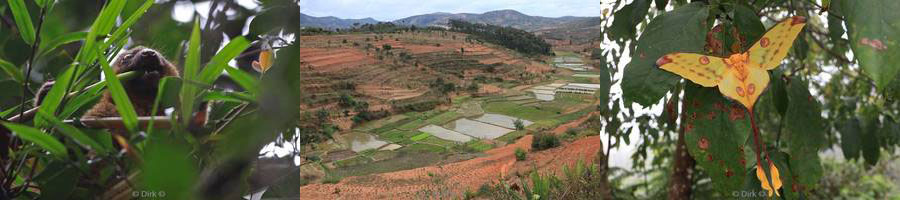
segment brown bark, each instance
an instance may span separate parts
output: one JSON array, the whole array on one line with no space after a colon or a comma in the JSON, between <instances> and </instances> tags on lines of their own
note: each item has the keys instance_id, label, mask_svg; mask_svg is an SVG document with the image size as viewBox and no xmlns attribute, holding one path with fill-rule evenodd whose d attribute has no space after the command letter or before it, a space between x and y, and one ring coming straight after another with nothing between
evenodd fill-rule
<instances>
[{"instance_id":1,"label":"brown bark","mask_svg":"<svg viewBox=\"0 0 900 200\"><path fill-rule=\"evenodd\" d=\"M692 178L694 167L696 163L694 159L688 154L685 139L684 127L683 126L679 128L678 139L676 143L676 148L674 156L673 172L670 178L670 182L668 190L668 199L675 200L690 199L692 190L693 180Z\"/></svg>"},{"instance_id":2,"label":"brown bark","mask_svg":"<svg viewBox=\"0 0 900 200\"><path fill-rule=\"evenodd\" d=\"M608 171L609 173L608 162L608 157L609 147L605 154L603 148L599 148L595 159L595 163L597 167L599 178L600 183L597 189L602 196L602 199L612 199L612 190L609 182ZM602 146L602 141L599 145Z\"/></svg>"}]
</instances>

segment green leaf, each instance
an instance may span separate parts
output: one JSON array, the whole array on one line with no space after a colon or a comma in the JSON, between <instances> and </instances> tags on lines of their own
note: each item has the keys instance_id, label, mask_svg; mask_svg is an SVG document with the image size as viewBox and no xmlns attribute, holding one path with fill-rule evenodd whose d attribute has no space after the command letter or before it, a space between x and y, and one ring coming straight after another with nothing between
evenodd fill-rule
<instances>
[{"instance_id":1,"label":"green leaf","mask_svg":"<svg viewBox=\"0 0 900 200\"><path fill-rule=\"evenodd\" d=\"M245 94L238 92L211 91L204 93L202 100L205 101L217 100L229 102L253 102L253 99L249 96Z\"/></svg>"},{"instance_id":2,"label":"green leaf","mask_svg":"<svg viewBox=\"0 0 900 200\"><path fill-rule=\"evenodd\" d=\"M849 160L855 159L859 158L861 151L861 132L860 132L862 128L858 119L854 118L843 123L840 130L841 136L841 148L845 158Z\"/></svg>"},{"instance_id":3,"label":"green leaf","mask_svg":"<svg viewBox=\"0 0 900 200\"><path fill-rule=\"evenodd\" d=\"M42 117L50 121L51 124L64 135L71 138L81 145L89 149L93 149L100 153L105 155L109 153L110 151L93 139L88 136L83 132L79 129L71 125L65 123L53 116L49 115L45 113L39 112L38 115L42 115Z\"/></svg>"},{"instance_id":4,"label":"green leaf","mask_svg":"<svg viewBox=\"0 0 900 200\"><path fill-rule=\"evenodd\" d=\"M251 95L255 96L258 94L259 86L258 80L249 74L245 72L234 67L229 66L224 68L225 70L234 81L245 90L249 92Z\"/></svg>"},{"instance_id":5,"label":"green leaf","mask_svg":"<svg viewBox=\"0 0 900 200\"><path fill-rule=\"evenodd\" d=\"M98 58L99 54L105 47L95 47L97 42L98 36L107 36L116 22L116 19L121 12L126 3L126 0L110 0L106 6L101 10L100 14L92 24L91 29L88 33L83 46L81 48L75 59L81 63L87 64L92 63ZM79 71L76 75L81 73ZM97 50L101 48L101 51Z\"/></svg>"},{"instance_id":6,"label":"green leaf","mask_svg":"<svg viewBox=\"0 0 900 200\"><path fill-rule=\"evenodd\" d=\"M105 58L97 59L101 65L103 73L106 78L106 84L117 110L119 115L122 119L125 126L131 132L137 132L137 114L123 86L113 70Z\"/></svg>"},{"instance_id":7,"label":"green leaf","mask_svg":"<svg viewBox=\"0 0 900 200\"><path fill-rule=\"evenodd\" d=\"M102 96L102 92L105 87L105 82L101 82L94 87L87 90L79 93L68 101L66 105L61 112L57 116L64 119L69 118L73 114L87 105L94 105L90 102L94 102ZM122 78L119 79L122 80Z\"/></svg>"},{"instance_id":8,"label":"green leaf","mask_svg":"<svg viewBox=\"0 0 900 200\"><path fill-rule=\"evenodd\" d=\"M66 149L64 145L53 137L49 135L44 133L40 130L35 128L18 124L12 123L3 122L2 124L10 130L16 134L16 136L26 141L32 142L59 158L63 158L67 157Z\"/></svg>"},{"instance_id":9,"label":"green leaf","mask_svg":"<svg viewBox=\"0 0 900 200\"><path fill-rule=\"evenodd\" d=\"M846 19L846 24L851 48L855 57L859 61L859 65L865 74L874 80L875 84L879 91L883 91L886 86L893 80L898 71L900 71L900 57L895 55L900 55L900 11L900 1L892 0L858 0L854 1L843 1L843 7Z\"/></svg>"},{"instance_id":10,"label":"green leaf","mask_svg":"<svg viewBox=\"0 0 900 200\"><path fill-rule=\"evenodd\" d=\"M9 7L12 12L17 27L20 35L25 42L29 45L33 44L35 40L35 30L28 10L23 0L8 0Z\"/></svg>"},{"instance_id":11,"label":"green leaf","mask_svg":"<svg viewBox=\"0 0 900 200\"><path fill-rule=\"evenodd\" d=\"M879 123L877 118L869 117L863 117L863 131L861 137L861 149L862 155L865 160L866 164L870 166L876 165L880 157L881 151L878 134L879 127Z\"/></svg>"},{"instance_id":12,"label":"green leaf","mask_svg":"<svg viewBox=\"0 0 900 200\"><path fill-rule=\"evenodd\" d=\"M74 32L70 33L64 34L47 42L41 42L38 55L43 56L61 46L66 44L83 40L87 36L88 32Z\"/></svg>"},{"instance_id":13,"label":"green leaf","mask_svg":"<svg viewBox=\"0 0 900 200\"><path fill-rule=\"evenodd\" d=\"M128 29L142 17L147 10L153 5L154 0L146 0L132 15L128 17L126 21L114 31L109 41L112 42L116 41L123 37Z\"/></svg>"},{"instance_id":14,"label":"green leaf","mask_svg":"<svg viewBox=\"0 0 900 200\"><path fill-rule=\"evenodd\" d=\"M686 145L690 154L710 177L715 188L723 194L730 194L741 189L745 181L743 174L749 169L744 165L748 162L755 162L755 160L746 160L743 155L748 151L755 151L751 146L744 146L752 131L749 116L744 107L723 97L716 88L706 88L690 83L685 86L683 103L685 108L684 114L681 119L682 127L684 131Z\"/></svg>"},{"instance_id":15,"label":"green leaf","mask_svg":"<svg viewBox=\"0 0 900 200\"><path fill-rule=\"evenodd\" d=\"M250 46L249 42L243 37L238 37L233 39L221 50L217 53L200 73L200 75L197 79L198 82L206 84L210 83L218 77L222 72L223 68L226 68L229 61L233 59Z\"/></svg>"},{"instance_id":16,"label":"green leaf","mask_svg":"<svg viewBox=\"0 0 900 200\"><path fill-rule=\"evenodd\" d=\"M756 15L756 12L748 7L743 5L737 5L734 9L734 19L733 21L740 35L744 37L745 41L742 45L742 50L746 50L756 42L766 31L766 29L760 20L760 17ZM731 47L726 46L727 49Z\"/></svg>"},{"instance_id":17,"label":"green leaf","mask_svg":"<svg viewBox=\"0 0 900 200\"><path fill-rule=\"evenodd\" d=\"M636 0L630 4L626 5L614 13L614 20L609 30L609 36L610 40L617 40L635 38L636 32L637 24L641 22L647 14L650 4L649 0Z\"/></svg>"},{"instance_id":18,"label":"green leaf","mask_svg":"<svg viewBox=\"0 0 900 200\"><path fill-rule=\"evenodd\" d=\"M644 106L655 104L682 78L674 74L659 69L655 63L658 58L668 53L679 52L703 52L707 30L706 20L708 13L708 8L701 3L691 3L656 17L651 21L637 42L637 50L631 54L633 59L626 65L622 81L623 97L628 101L636 102Z\"/></svg>"},{"instance_id":19,"label":"green leaf","mask_svg":"<svg viewBox=\"0 0 900 200\"><path fill-rule=\"evenodd\" d=\"M46 7L49 3L53 1L54 0L34 0L35 3L41 8L42 8Z\"/></svg>"},{"instance_id":20,"label":"green leaf","mask_svg":"<svg viewBox=\"0 0 900 200\"><path fill-rule=\"evenodd\" d=\"M40 107L38 112L44 112L50 116L54 116L57 110L63 99L66 95L66 91L69 87L70 83L72 82L73 74L77 67L73 64L68 67L63 73L58 76L54 84L46 95L41 103ZM34 119L34 126L44 128L47 124L46 119L45 119L39 115Z\"/></svg>"},{"instance_id":21,"label":"green leaf","mask_svg":"<svg viewBox=\"0 0 900 200\"><path fill-rule=\"evenodd\" d=\"M798 188L803 188L805 193L808 189L812 189L822 176L823 172L818 153L820 148L824 147L825 135L825 121L821 115L822 111L821 106L810 93L808 83L798 77L794 77L788 86L789 106L785 115L784 124L787 130L786 137L788 144L789 161L793 176L789 176L799 184Z\"/></svg>"},{"instance_id":22,"label":"green leaf","mask_svg":"<svg viewBox=\"0 0 900 200\"><path fill-rule=\"evenodd\" d=\"M200 37L199 20L195 20L188 47L188 52L182 76L183 80L188 82L197 80L197 72L200 66ZM182 123L188 123L192 116L194 103L196 97L197 87L192 84L182 84L180 96L181 99L179 112Z\"/></svg>"},{"instance_id":23,"label":"green leaf","mask_svg":"<svg viewBox=\"0 0 900 200\"><path fill-rule=\"evenodd\" d=\"M188 148L191 144L178 143L171 137L167 137L163 134L151 134L148 139L144 154L145 162L143 163L141 177L141 185L140 189L143 191L162 191L166 192L166 198L177 199L194 199L191 195L190 191L195 187L194 183L199 173L194 166L196 162L191 157L192 154Z\"/></svg>"},{"instance_id":24,"label":"green leaf","mask_svg":"<svg viewBox=\"0 0 900 200\"><path fill-rule=\"evenodd\" d=\"M663 11L667 5L669 0L655 0L654 2L657 9L658 10Z\"/></svg>"},{"instance_id":25,"label":"green leaf","mask_svg":"<svg viewBox=\"0 0 900 200\"><path fill-rule=\"evenodd\" d=\"M771 82L770 93L772 97L772 101L779 115L784 116L788 109L788 103L789 103L786 85L787 84L782 77L783 71L779 68L775 68L771 74L770 78Z\"/></svg>"},{"instance_id":26,"label":"green leaf","mask_svg":"<svg viewBox=\"0 0 900 200\"><path fill-rule=\"evenodd\" d=\"M24 76L22 73L16 66L9 62L2 59L0 59L0 69L2 69L8 76L12 77L12 79L19 83L23 83L24 81Z\"/></svg>"},{"instance_id":27,"label":"green leaf","mask_svg":"<svg viewBox=\"0 0 900 200\"><path fill-rule=\"evenodd\" d=\"M612 86L610 70L605 62L595 65L595 68L599 69L599 80L600 88L595 92L595 96L599 97L599 105L606 107L610 99L610 87Z\"/></svg>"}]
</instances>

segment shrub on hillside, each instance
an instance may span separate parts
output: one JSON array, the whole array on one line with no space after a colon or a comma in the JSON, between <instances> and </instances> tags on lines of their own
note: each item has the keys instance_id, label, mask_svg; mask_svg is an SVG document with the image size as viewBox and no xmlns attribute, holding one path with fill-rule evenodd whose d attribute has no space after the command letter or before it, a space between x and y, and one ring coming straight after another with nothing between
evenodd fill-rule
<instances>
[{"instance_id":1,"label":"shrub on hillside","mask_svg":"<svg viewBox=\"0 0 900 200\"><path fill-rule=\"evenodd\" d=\"M532 142L532 149L537 150L535 151L543 150L551 148L558 147L560 144L559 138L555 135L550 133L538 133L537 135L536 133Z\"/></svg>"},{"instance_id":2,"label":"shrub on hillside","mask_svg":"<svg viewBox=\"0 0 900 200\"><path fill-rule=\"evenodd\" d=\"M524 161L526 158L527 153L524 149L520 148L516 148L515 151L515 156L517 161Z\"/></svg>"}]
</instances>

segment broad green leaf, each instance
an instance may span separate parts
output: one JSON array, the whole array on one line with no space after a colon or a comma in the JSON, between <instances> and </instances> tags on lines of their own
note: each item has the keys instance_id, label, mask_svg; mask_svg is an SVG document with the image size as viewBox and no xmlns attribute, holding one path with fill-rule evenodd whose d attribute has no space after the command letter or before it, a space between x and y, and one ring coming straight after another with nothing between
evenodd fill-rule
<instances>
[{"instance_id":1,"label":"broad green leaf","mask_svg":"<svg viewBox=\"0 0 900 200\"><path fill-rule=\"evenodd\" d=\"M695 84L689 83L685 86L684 101L685 112L681 119L681 126L684 130L686 144L691 155L711 179L714 187L723 194L730 194L741 189L745 181L744 173L749 169L744 165L748 162L755 162L755 160L746 160L743 155L748 151L755 151L754 147L744 145L752 133L749 116L744 107L723 97L716 88L704 88Z\"/></svg>"},{"instance_id":2,"label":"broad green leaf","mask_svg":"<svg viewBox=\"0 0 900 200\"><path fill-rule=\"evenodd\" d=\"M861 151L861 134L862 128L860 124L859 120L855 118L842 123L840 130L841 136L841 148L845 158L849 160L855 159L859 158Z\"/></svg>"},{"instance_id":3,"label":"broad green leaf","mask_svg":"<svg viewBox=\"0 0 900 200\"><path fill-rule=\"evenodd\" d=\"M247 73L234 67L229 66L224 68L225 70L234 81L245 90L249 92L251 95L255 96L258 94L259 86L258 80L254 77Z\"/></svg>"},{"instance_id":4,"label":"broad green leaf","mask_svg":"<svg viewBox=\"0 0 900 200\"><path fill-rule=\"evenodd\" d=\"M143 156L144 160L142 167L140 191L166 191L166 198L177 199L194 199L191 195L190 191L196 187L194 183L199 173L195 167L196 162L192 158L192 154L188 148L190 144L176 142L172 137L167 137L163 134L151 134L148 139Z\"/></svg>"},{"instance_id":5,"label":"broad green leaf","mask_svg":"<svg viewBox=\"0 0 900 200\"><path fill-rule=\"evenodd\" d=\"M857 0L853 1L843 1L843 7L846 20L847 31L854 56L858 61L863 73L872 78L879 92L883 91L894 78L898 71L900 71L900 57L895 55L900 55L900 11L900 1L892 0Z\"/></svg>"},{"instance_id":6,"label":"broad green leaf","mask_svg":"<svg viewBox=\"0 0 900 200\"><path fill-rule=\"evenodd\" d=\"M626 5L614 13L614 20L609 31L609 38L612 40L618 40L635 38L637 25L643 20L647 13L650 5L649 0L636 0L630 4Z\"/></svg>"},{"instance_id":7,"label":"broad green leaf","mask_svg":"<svg viewBox=\"0 0 900 200\"><path fill-rule=\"evenodd\" d=\"M200 62L200 37L199 20L194 20L194 23L188 47L188 51L182 76L183 80L188 82L193 81L197 81ZM198 88L192 84L182 84L180 96L181 99L179 112L180 114L180 119L182 123L188 123L192 116L195 99Z\"/></svg>"},{"instance_id":8,"label":"broad green leaf","mask_svg":"<svg viewBox=\"0 0 900 200\"><path fill-rule=\"evenodd\" d=\"M70 199L73 197L70 196L78 184L72 184L79 181L78 178L81 177L81 173L76 166L64 161L52 161L43 168L41 173L38 173L34 180L37 183L41 186L41 193L40 200L49 199Z\"/></svg>"},{"instance_id":9,"label":"broad green leaf","mask_svg":"<svg viewBox=\"0 0 900 200\"><path fill-rule=\"evenodd\" d=\"M803 188L803 192L812 189L822 176L823 172L821 164L818 155L819 149L825 146L825 122L821 115L821 106L809 92L809 86L807 82L795 76L790 82L788 88L789 106L785 115L784 124L786 128L786 134L784 139L788 142L788 153L791 155L789 161L793 176L786 176L791 178L798 184L797 189ZM791 186L786 183L785 186Z\"/></svg>"},{"instance_id":10,"label":"broad green leaf","mask_svg":"<svg viewBox=\"0 0 900 200\"><path fill-rule=\"evenodd\" d=\"M599 98L600 103L598 104L605 107L608 103L610 99L610 87L612 86L611 75L610 70L605 62L603 62L596 65L595 64L595 68L599 69L599 83L601 87L595 92L595 96Z\"/></svg>"},{"instance_id":11,"label":"broad green leaf","mask_svg":"<svg viewBox=\"0 0 900 200\"><path fill-rule=\"evenodd\" d=\"M24 81L24 76L20 70L17 67L11 63L2 59L0 59L0 69L1 69L9 76L14 80L19 83L23 83Z\"/></svg>"},{"instance_id":12,"label":"broad green leaf","mask_svg":"<svg viewBox=\"0 0 900 200\"><path fill-rule=\"evenodd\" d=\"M784 116L788 109L788 103L789 103L787 91L787 84L782 77L783 71L779 68L775 68L771 74L770 81L771 79L771 85L769 89L772 97L772 101L779 115Z\"/></svg>"},{"instance_id":13,"label":"broad green leaf","mask_svg":"<svg viewBox=\"0 0 900 200\"><path fill-rule=\"evenodd\" d=\"M98 152L104 155L109 153L109 149L104 148L101 144L92 139L79 129L71 125L65 123L53 116L38 112L38 115L42 115L42 117L48 120L58 130L64 135L71 138L81 145L90 149L96 150Z\"/></svg>"},{"instance_id":14,"label":"broad green leaf","mask_svg":"<svg viewBox=\"0 0 900 200\"><path fill-rule=\"evenodd\" d=\"M44 98L40 105L39 112L43 112L50 116L54 116L60 104L65 96L70 84L73 80L72 81L74 71L77 69L76 65L70 65L63 73L58 76L54 84ZM46 119L45 119L39 115L34 119L34 126L42 128L47 126Z\"/></svg>"},{"instance_id":15,"label":"broad green leaf","mask_svg":"<svg viewBox=\"0 0 900 200\"><path fill-rule=\"evenodd\" d=\"M16 134L16 136L26 141L32 142L42 148L46 150L55 156L61 158L67 157L66 149L64 145L53 137L47 134L36 128L31 127L23 125L12 123L8 123L4 122L3 125Z\"/></svg>"},{"instance_id":16,"label":"broad green leaf","mask_svg":"<svg viewBox=\"0 0 900 200\"><path fill-rule=\"evenodd\" d=\"M105 77L106 77L106 84L110 95L113 100L119 115L122 119L125 126L131 132L137 131L137 114L123 86L106 59L97 59L100 64Z\"/></svg>"},{"instance_id":17,"label":"broad green leaf","mask_svg":"<svg viewBox=\"0 0 900 200\"><path fill-rule=\"evenodd\" d=\"M746 50L751 46L766 32L766 28L764 26L761 22L759 16L757 16L755 11L743 5L737 5L734 9L734 18L733 22L741 36L743 36L744 40L742 44L742 50ZM729 46L725 48L731 48Z\"/></svg>"},{"instance_id":18,"label":"broad green leaf","mask_svg":"<svg viewBox=\"0 0 900 200\"><path fill-rule=\"evenodd\" d=\"M109 41L112 42L117 41L124 36L127 30L142 17L145 12L153 5L154 0L145 0L145 2L124 22L114 31Z\"/></svg>"},{"instance_id":19,"label":"broad green leaf","mask_svg":"<svg viewBox=\"0 0 900 200\"><path fill-rule=\"evenodd\" d=\"M66 44L83 40L87 36L87 32L73 32L58 36L58 37L46 42L41 42L38 55L43 56L61 46Z\"/></svg>"},{"instance_id":20,"label":"broad green leaf","mask_svg":"<svg viewBox=\"0 0 900 200\"><path fill-rule=\"evenodd\" d=\"M878 132L879 128L879 122L877 118L867 117L863 117L863 131L861 137L861 149L862 155L865 160L866 164L870 166L876 165L880 157L881 151L879 140Z\"/></svg>"},{"instance_id":21,"label":"broad green leaf","mask_svg":"<svg viewBox=\"0 0 900 200\"><path fill-rule=\"evenodd\" d=\"M33 24L28 10L23 0L8 0L9 7L12 13L18 29L19 34L25 42L30 45L34 43L35 39L35 29Z\"/></svg>"},{"instance_id":22,"label":"broad green leaf","mask_svg":"<svg viewBox=\"0 0 900 200\"><path fill-rule=\"evenodd\" d=\"M223 68L228 67L227 63L234 58L239 55L250 45L246 39L242 37L238 37L231 40L223 49L219 51L203 69L197 79L198 82L206 84L210 83L218 77L222 72Z\"/></svg>"},{"instance_id":23,"label":"broad green leaf","mask_svg":"<svg viewBox=\"0 0 900 200\"><path fill-rule=\"evenodd\" d=\"M708 8L701 3L691 3L661 15L653 19L641 35L637 42L637 50L631 54L631 61L626 65L624 75L622 80L623 96L627 101L636 102L644 106L648 106L657 103L681 78L675 74L659 69L655 63L658 58L668 53L679 52L702 52L704 47L707 28L706 20L708 13Z\"/></svg>"},{"instance_id":24,"label":"broad green leaf","mask_svg":"<svg viewBox=\"0 0 900 200\"><path fill-rule=\"evenodd\" d=\"M661 11L665 10L665 8L667 5L669 0L655 0L654 2L657 9Z\"/></svg>"}]
</instances>

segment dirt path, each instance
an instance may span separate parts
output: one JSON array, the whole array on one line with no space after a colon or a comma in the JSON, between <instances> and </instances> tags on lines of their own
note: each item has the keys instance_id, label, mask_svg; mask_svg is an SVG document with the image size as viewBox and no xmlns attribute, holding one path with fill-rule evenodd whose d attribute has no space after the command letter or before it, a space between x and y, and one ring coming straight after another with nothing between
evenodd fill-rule
<instances>
[{"instance_id":1,"label":"dirt path","mask_svg":"<svg viewBox=\"0 0 900 200\"><path fill-rule=\"evenodd\" d=\"M345 178L336 184L310 184L300 188L301 199L414 199L431 198L438 196L458 198L467 190L476 191L482 184L496 182L501 177L508 177L518 172L523 175L535 167L542 173L557 173L563 165L572 165L579 160L591 163L600 145L600 137L594 136L581 139L556 148L528 154L528 160L516 162L514 155L515 149L520 148L530 151L532 135L526 135L513 144L487 151L487 156L472 159L460 162L381 174Z\"/></svg>"},{"instance_id":2,"label":"dirt path","mask_svg":"<svg viewBox=\"0 0 900 200\"><path fill-rule=\"evenodd\" d=\"M561 125L553 129L552 132L553 133L557 135L562 134L566 131L571 128L575 128L579 126L592 116L595 112L591 112L586 115L583 116L578 119Z\"/></svg>"}]
</instances>

